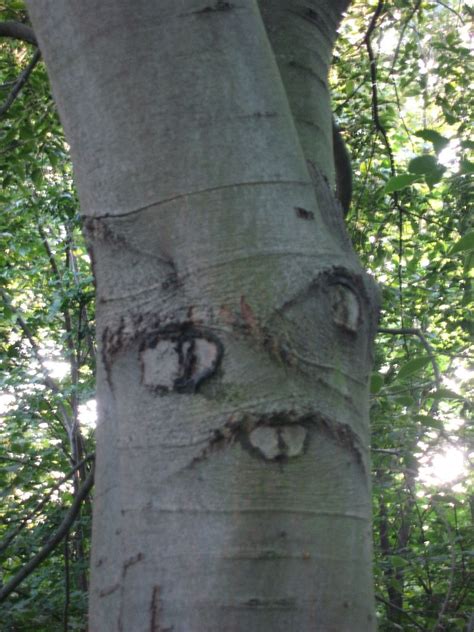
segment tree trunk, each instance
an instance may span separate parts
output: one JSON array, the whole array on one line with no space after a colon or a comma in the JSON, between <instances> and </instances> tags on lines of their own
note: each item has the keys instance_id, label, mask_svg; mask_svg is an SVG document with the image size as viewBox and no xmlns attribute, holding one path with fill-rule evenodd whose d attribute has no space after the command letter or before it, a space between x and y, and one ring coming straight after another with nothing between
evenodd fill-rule
<instances>
[{"instance_id":1,"label":"tree trunk","mask_svg":"<svg viewBox=\"0 0 474 632\"><path fill-rule=\"evenodd\" d=\"M346 236L340 207L334 199L331 118L327 74L338 23L347 1L241 0L235 3L210 0L88 0L55 2L35 0L28 3L72 153L83 218L97 283L97 326L99 343L97 461L90 605L90 632L370 631L374 629L371 569L371 512L368 447L368 382L377 309L376 291L363 272Z\"/></svg>"}]
</instances>

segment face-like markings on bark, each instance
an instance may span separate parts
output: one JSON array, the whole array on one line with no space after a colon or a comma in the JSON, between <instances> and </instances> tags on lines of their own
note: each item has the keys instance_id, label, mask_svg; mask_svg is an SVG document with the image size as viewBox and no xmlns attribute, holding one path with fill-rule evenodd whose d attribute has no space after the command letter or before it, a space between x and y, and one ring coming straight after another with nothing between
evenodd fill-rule
<instances>
[{"instance_id":1,"label":"face-like markings on bark","mask_svg":"<svg viewBox=\"0 0 474 632\"><path fill-rule=\"evenodd\" d=\"M307 433L307 430L301 425L293 425L275 426L259 426L252 431L249 435L249 440L252 447L258 450L265 459L270 460L295 457L302 454Z\"/></svg>"},{"instance_id":2,"label":"face-like markings on bark","mask_svg":"<svg viewBox=\"0 0 474 632\"><path fill-rule=\"evenodd\" d=\"M356 333L358 329L359 323L360 309L359 300L355 292L345 284L339 283L330 286L330 297L333 321L337 325L352 333Z\"/></svg>"},{"instance_id":3,"label":"face-like markings on bark","mask_svg":"<svg viewBox=\"0 0 474 632\"><path fill-rule=\"evenodd\" d=\"M142 370L142 383L149 388L162 394L173 391L181 393L194 393L199 385L215 373L220 363L223 353L223 347L219 339L213 334L187 326L177 327L159 330L146 338L142 343L140 350L140 359Z\"/></svg>"}]
</instances>

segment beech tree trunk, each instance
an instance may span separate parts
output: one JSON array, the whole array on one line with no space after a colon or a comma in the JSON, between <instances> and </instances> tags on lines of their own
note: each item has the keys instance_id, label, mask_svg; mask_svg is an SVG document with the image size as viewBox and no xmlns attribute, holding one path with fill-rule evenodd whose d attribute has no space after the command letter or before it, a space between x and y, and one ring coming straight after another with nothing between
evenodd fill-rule
<instances>
[{"instance_id":1,"label":"beech tree trunk","mask_svg":"<svg viewBox=\"0 0 474 632\"><path fill-rule=\"evenodd\" d=\"M346 236L341 209L333 194L334 177L330 102L327 77L337 27L348 0L100 0L31 0L27 2L71 149L82 214L97 285L98 376L97 391L99 410L90 605L90 632L306 632L366 632L374 629L371 569L371 512L368 441L368 384L377 311L376 290L362 269Z\"/></svg>"}]
</instances>

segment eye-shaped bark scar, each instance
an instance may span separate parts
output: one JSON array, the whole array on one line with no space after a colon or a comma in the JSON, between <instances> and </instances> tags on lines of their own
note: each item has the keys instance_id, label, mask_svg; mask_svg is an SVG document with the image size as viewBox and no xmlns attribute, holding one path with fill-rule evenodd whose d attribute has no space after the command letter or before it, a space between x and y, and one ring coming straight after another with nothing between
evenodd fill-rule
<instances>
[{"instance_id":1,"label":"eye-shaped bark scar","mask_svg":"<svg viewBox=\"0 0 474 632\"><path fill-rule=\"evenodd\" d=\"M329 289L332 314L333 321L338 326L352 333L356 333L360 323L360 309L359 300L354 290L344 283L339 282L331 285Z\"/></svg>"},{"instance_id":2,"label":"eye-shaped bark scar","mask_svg":"<svg viewBox=\"0 0 474 632\"><path fill-rule=\"evenodd\" d=\"M169 392L194 393L200 384L214 374L220 364L223 354L223 346L219 339L210 332L184 326L159 330L148 336L143 342L140 348L140 359L142 370L141 382L149 388L163 394Z\"/></svg>"}]
</instances>

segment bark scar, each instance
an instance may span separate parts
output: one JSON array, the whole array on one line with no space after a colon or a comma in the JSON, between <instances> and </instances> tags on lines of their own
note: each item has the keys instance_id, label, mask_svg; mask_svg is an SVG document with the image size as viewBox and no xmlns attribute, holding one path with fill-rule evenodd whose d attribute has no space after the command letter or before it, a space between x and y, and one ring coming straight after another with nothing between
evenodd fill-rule
<instances>
[{"instance_id":1,"label":"bark scar","mask_svg":"<svg viewBox=\"0 0 474 632\"><path fill-rule=\"evenodd\" d=\"M153 332L144 339L140 347L140 359L142 371L142 383L151 389L162 394L174 391L180 393L195 393L200 384L215 374L221 362L224 350L220 339L209 331L184 324L166 327Z\"/></svg>"},{"instance_id":2,"label":"bark scar","mask_svg":"<svg viewBox=\"0 0 474 632\"><path fill-rule=\"evenodd\" d=\"M296 214L299 218L307 220L314 220L314 213L305 209L301 207L294 207L296 212Z\"/></svg>"}]
</instances>

